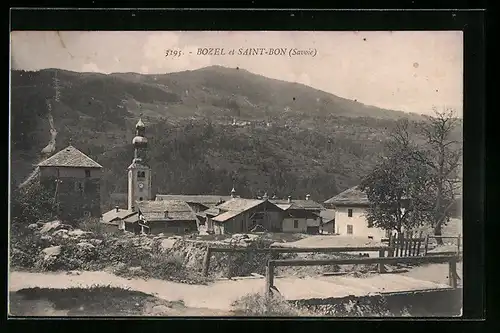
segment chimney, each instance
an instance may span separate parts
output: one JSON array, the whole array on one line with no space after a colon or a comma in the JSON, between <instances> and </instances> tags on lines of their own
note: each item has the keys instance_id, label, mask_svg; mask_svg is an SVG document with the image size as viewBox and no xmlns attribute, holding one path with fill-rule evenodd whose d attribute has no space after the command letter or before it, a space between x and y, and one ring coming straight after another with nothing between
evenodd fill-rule
<instances>
[{"instance_id":1,"label":"chimney","mask_svg":"<svg viewBox=\"0 0 500 333\"><path fill-rule=\"evenodd\" d=\"M266 191L264 195L262 198L264 200L268 200L268 195Z\"/></svg>"},{"instance_id":2,"label":"chimney","mask_svg":"<svg viewBox=\"0 0 500 333\"><path fill-rule=\"evenodd\" d=\"M288 203L291 203L292 199L291 196L288 196Z\"/></svg>"},{"instance_id":3,"label":"chimney","mask_svg":"<svg viewBox=\"0 0 500 333\"><path fill-rule=\"evenodd\" d=\"M231 191L231 197L234 198L236 197L236 192L234 186Z\"/></svg>"},{"instance_id":4,"label":"chimney","mask_svg":"<svg viewBox=\"0 0 500 333\"><path fill-rule=\"evenodd\" d=\"M115 206L116 212L119 212L119 206Z\"/></svg>"},{"instance_id":5,"label":"chimney","mask_svg":"<svg viewBox=\"0 0 500 333\"><path fill-rule=\"evenodd\" d=\"M164 217L167 218L168 218L168 210L165 210L164 213Z\"/></svg>"},{"instance_id":6,"label":"chimney","mask_svg":"<svg viewBox=\"0 0 500 333\"><path fill-rule=\"evenodd\" d=\"M310 198L310 194L307 194L306 196L306 200L309 200Z\"/></svg>"}]
</instances>

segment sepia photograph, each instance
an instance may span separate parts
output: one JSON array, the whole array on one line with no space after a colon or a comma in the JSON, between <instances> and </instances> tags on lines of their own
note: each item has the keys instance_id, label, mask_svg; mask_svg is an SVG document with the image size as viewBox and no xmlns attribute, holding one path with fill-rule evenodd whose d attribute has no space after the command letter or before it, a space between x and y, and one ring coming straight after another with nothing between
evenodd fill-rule
<instances>
[{"instance_id":1,"label":"sepia photograph","mask_svg":"<svg viewBox=\"0 0 500 333\"><path fill-rule=\"evenodd\" d=\"M12 31L10 35L9 258L8 315L14 317L405 317L458 317L462 315L463 259L462 203L463 145L463 33L459 31Z\"/></svg>"}]
</instances>

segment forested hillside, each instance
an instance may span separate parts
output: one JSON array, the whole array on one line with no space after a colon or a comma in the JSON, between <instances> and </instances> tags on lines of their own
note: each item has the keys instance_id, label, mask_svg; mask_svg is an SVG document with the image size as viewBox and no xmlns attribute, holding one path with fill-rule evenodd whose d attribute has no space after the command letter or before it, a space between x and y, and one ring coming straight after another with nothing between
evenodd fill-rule
<instances>
[{"instance_id":1,"label":"forested hillside","mask_svg":"<svg viewBox=\"0 0 500 333\"><path fill-rule=\"evenodd\" d=\"M269 79L243 70L218 67L209 67L199 70L160 75L77 73L59 70L45 70L36 72L12 71L11 124L12 156L12 180L16 185L27 176L41 157L40 152L50 138L48 114L52 114L57 131L56 150L64 148L70 142L104 166L103 187L105 202L109 194L126 191L126 170L133 156L131 141L134 135L134 125L140 113L147 126L146 134L150 143L147 159L153 170L153 192L187 194L203 193L228 194L234 182L240 195L254 196L267 191L270 195L302 197L309 192L314 200L321 201L359 182L361 178L376 162L383 150L383 144L396 119L404 116L419 122L421 117L368 106L299 84ZM248 123L239 125L230 125L234 120Z\"/></svg>"}]
</instances>

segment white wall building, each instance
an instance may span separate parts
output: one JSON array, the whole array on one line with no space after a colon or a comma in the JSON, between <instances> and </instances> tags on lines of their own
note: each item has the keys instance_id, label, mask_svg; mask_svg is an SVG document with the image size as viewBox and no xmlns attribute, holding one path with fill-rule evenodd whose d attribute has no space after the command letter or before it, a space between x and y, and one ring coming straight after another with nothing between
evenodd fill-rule
<instances>
[{"instance_id":1,"label":"white wall building","mask_svg":"<svg viewBox=\"0 0 500 333\"><path fill-rule=\"evenodd\" d=\"M359 190L360 189L356 186L345 191L331 198L324 202L325 207L335 209L335 233L345 236L350 236L369 239L378 240L378 241L388 236L387 232L385 230L378 228L369 226L365 215L366 211L369 206L369 202L365 193Z\"/></svg>"}]
</instances>

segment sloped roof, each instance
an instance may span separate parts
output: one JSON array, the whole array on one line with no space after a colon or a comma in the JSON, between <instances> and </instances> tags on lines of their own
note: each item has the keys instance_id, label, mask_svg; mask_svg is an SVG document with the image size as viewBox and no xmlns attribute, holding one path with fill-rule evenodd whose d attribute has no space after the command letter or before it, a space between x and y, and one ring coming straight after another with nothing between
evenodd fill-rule
<instances>
[{"instance_id":1,"label":"sloped roof","mask_svg":"<svg viewBox=\"0 0 500 333\"><path fill-rule=\"evenodd\" d=\"M123 219L124 222L127 223L134 223L140 220L138 212L135 212L135 213Z\"/></svg>"},{"instance_id":2,"label":"sloped roof","mask_svg":"<svg viewBox=\"0 0 500 333\"><path fill-rule=\"evenodd\" d=\"M232 196L209 195L170 195L156 194L156 200L177 200L192 203L197 203L205 205L212 206L217 205L221 201L227 201L232 199Z\"/></svg>"},{"instance_id":3,"label":"sloped roof","mask_svg":"<svg viewBox=\"0 0 500 333\"><path fill-rule=\"evenodd\" d=\"M219 209L227 211L245 211L252 208L257 206L266 201L264 200L252 199L236 198L232 198L232 199L222 204L217 206Z\"/></svg>"},{"instance_id":4,"label":"sloped roof","mask_svg":"<svg viewBox=\"0 0 500 333\"><path fill-rule=\"evenodd\" d=\"M94 168L102 168L102 166L80 151L71 145L66 148L62 150L45 160L39 163L38 166L43 167L71 167Z\"/></svg>"},{"instance_id":5,"label":"sloped roof","mask_svg":"<svg viewBox=\"0 0 500 333\"><path fill-rule=\"evenodd\" d=\"M290 209L297 209L316 210L320 210L325 208L319 203L312 200L293 200L292 198L291 202L288 202L288 200L279 200L271 199L269 201L277 205L281 208L285 210ZM290 206L289 207L285 209L286 206Z\"/></svg>"},{"instance_id":6,"label":"sloped roof","mask_svg":"<svg viewBox=\"0 0 500 333\"><path fill-rule=\"evenodd\" d=\"M320 217L322 217L323 221L324 225L325 224L334 220L335 218L335 210L329 209L325 209L320 212Z\"/></svg>"},{"instance_id":7,"label":"sloped roof","mask_svg":"<svg viewBox=\"0 0 500 333\"><path fill-rule=\"evenodd\" d=\"M355 205L369 205L369 203L367 195L359 189L359 186L355 186L350 188L343 192L325 201L324 203L327 204L342 206Z\"/></svg>"},{"instance_id":8,"label":"sloped roof","mask_svg":"<svg viewBox=\"0 0 500 333\"><path fill-rule=\"evenodd\" d=\"M163 200L161 201L141 201L135 202L138 208L144 217L147 221L162 220L160 221L177 220L196 220L196 215L186 202L177 200ZM165 217L165 211L167 211L167 217Z\"/></svg>"},{"instance_id":9,"label":"sloped roof","mask_svg":"<svg viewBox=\"0 0 500 333\"><path fill-rule=\"evenodd\" d=\"M115 208L107 212L102 215L102 222L107 223L111 223L111 222L116 219L120 219L118 220L124 219L129 216L134 214L136 213L131 210L125 209L120 209L119 207L118 212Z\"/></svg>"},{"instance_id":10,"label":"sloped roof","mask_svg":"<svg viewBox=\"0 0 500 333\"><path fill-rule=\"evenodd\" d=\"M201 212L196 213L198 214L197 215L206 217L207 215L216 216L220 214L220 209L217 207L213 207Z\"/></svg>"},{"instance_id":11,"label":"sloped roof","mask_svg":"<svg viewBox=\"0 0 500 333\"><path fill-rule=\"evenodd\" d=\"M244 212L242 211L228 211L213 218L212 220L218 222L224 222Z\"/></svg>"}]
</instances>

